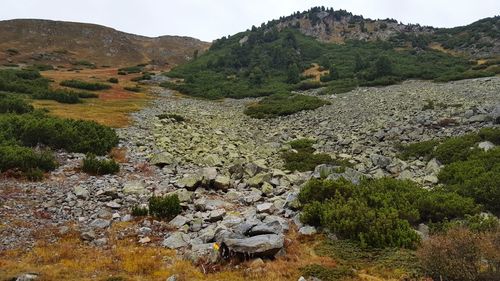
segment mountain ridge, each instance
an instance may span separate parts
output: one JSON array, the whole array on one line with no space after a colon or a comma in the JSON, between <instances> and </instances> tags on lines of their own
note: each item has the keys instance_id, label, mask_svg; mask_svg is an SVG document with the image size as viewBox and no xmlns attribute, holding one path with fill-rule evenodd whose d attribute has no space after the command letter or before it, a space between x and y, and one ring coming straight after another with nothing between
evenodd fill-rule
<instances>
[{"instance_id":1,"label":"mountain ridge","mask_svg":"<svg viewBox=\"0 0 500 281\"><path fill-rule=\"evenodd\" d=\"M0 55L0 61L6 61L10 63L22 62L65 63L73 63L80 60L87 60L94 63L117 66L123 66L135 64L152 62L158 65L176 65L182 63L191 58L195 50L202 51L208 47L209 43L190 37L168 35L155 37L150 37L123 32L109 27L90 23L85 23L32 19L15 19L11 20L0 21L0 47L3 51Z\"/></svg>"}]
</instances>

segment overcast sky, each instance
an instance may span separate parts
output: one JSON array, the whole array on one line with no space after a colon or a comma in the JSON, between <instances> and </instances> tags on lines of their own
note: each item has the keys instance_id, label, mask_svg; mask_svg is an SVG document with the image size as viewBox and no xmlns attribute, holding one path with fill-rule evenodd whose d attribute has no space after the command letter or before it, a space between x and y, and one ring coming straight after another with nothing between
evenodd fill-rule
<instances>
[{"instance_id":1,"label":"overcast sky","mask_svg":"<svg viewBox=\"0 0 500 281\"><path fill-rule=\"evenodd\" d=\"M35 18L94 23L111 27L123 31L148 36L175 35L192 36L208 42L223 36L236 33L263 22L316 6L332 7L337 10L342 9L373 19L382 18L394 18L405 23L417 23L439 27L450 27L468 24L482 18L500 14L500 0L335 0L231 0L0 0L0 20L19 18Z\"/></svg>"}]
</instances>

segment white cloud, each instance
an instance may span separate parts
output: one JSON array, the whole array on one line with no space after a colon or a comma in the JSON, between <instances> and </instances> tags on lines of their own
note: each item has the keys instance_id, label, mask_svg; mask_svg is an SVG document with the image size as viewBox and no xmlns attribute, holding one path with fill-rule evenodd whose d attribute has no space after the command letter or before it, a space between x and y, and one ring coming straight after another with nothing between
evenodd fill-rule
<instances>
[{"instance_id":1,"label":"white cloud","mask_svg":"<svg viewBox=\"0 0 500 281\"><path fill-rule=\"evenodd\" d=\"M496 0L341 0L334 1L320 0L177 0L156 0L82 0L78 1L58 0L2 0L0 14L0 19L27 18L37 18L95 23L104 25L128 32L147 36L174 35L190 36L209 41L225 35L236 33L263 22L316 6L332 7L336 9L342 9L371 18L393 18L406 23L417 23L441 27L449 27L468 24L479 19L500 14L500 1Z\"/></svg>"}]
</instances>

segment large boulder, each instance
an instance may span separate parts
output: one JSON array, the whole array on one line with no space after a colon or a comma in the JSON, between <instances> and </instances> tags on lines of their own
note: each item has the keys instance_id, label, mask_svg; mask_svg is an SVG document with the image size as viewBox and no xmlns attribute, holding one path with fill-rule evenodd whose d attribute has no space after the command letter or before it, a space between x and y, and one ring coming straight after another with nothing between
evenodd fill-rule
<instances>
[{"instance_id":1,"label":"large boulder","mask_svg":"<svg viewBox=\"0 0 500 281\"><path fill-rule=\"evenodd\" d=\"M189 245L190 240L189 235L186 234L181 232L175 232L170 235L163 241L162 245L170 249L176 249L186 247Z\"/></svg>"},{"instance_id":2,"label":"large boulder","mask_svg":"<svg viewBox=\"0 0 500 281\"><path fill-rule=\"evenodd\" d=\"M151 158L150 163L153 165L160 166L158 167L163 167L167 165L170 165L175 163L175 159L173 155L167 152L163 152L156 154Z\"/></svg>"},{"instance_id":3,"label":"large boulder","mask_svg":"<svg viewBox=\"0 0 500 281\"><path fill-rule=\"evenodd\" d=\"M238 239L227 239L223 241L228 247L231 251L242 254L255 256L266 257L272 257L282 249L284 245L284 236L275 234L267 234L263 235L259 235L251 237Z\"/></svg>"},{"instance_id":4,"label":"large boulder","mask_svg":"<svg viewBox=\"0 0 500 281\"><path fill-rule=\"evenodd\" d=\"M122 191L126 194L143 194L147 192L145 185L142 181L130 181L125 183Z\"/></svg>"}]
</instances>

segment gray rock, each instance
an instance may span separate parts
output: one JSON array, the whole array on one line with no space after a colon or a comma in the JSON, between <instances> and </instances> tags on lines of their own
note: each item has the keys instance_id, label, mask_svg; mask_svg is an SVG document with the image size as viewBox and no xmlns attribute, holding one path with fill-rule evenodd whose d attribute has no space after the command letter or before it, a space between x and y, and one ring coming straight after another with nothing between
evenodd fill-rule
<instances>
[{"instance_id":1,"label":"gray rock","mask_svg":"<svg viewBox=\"0 0 500 281\"><path fill-rule=\"evenodd\" d=\"M479 148L485 151L488 151L494 148L495 146L494 144L488 141L482 141L484 142L480 142L478 145Z\"/></svg>"},{"instance_id":2,"label":"gray rock","mask_svg":"<svg viewBox=\"0 0 500 281\"><path fill-rule=\"evenodd\" d=\"M491 110L490 117L493 119L496 124L500 124L500 103L498 104L496 104L492 111Z\"/></svg>"},{"instance_id":3,"label":"gray rock","mask_svg":"<svg viewBox=\"0 0 500 281\"><path fill-rule=\"evenodd\" d=\"M180 188L185 188L189 191L194 191L196 188L201 182L200 176L198 175L193 175L195 174L191 175L186 175L178 181L177 182L177 186L182 187Z\"/></svg>"},{"instance_id":4,"label":"gray rock","mask_svg":"<svg viewBox=\"0 0 500 281\"><path fill-rule=\"evenodd\" d=\"M371 160L374 165L379 167L384 168L391 164L391 159L387 157L381 155L375 154L370 155L370 157Z\"/></svg>"},{"instance_id":5,"label":"gray rock","mask_svg":"<svg viewBox=\"0 0 500 281\"><path fill-rule=\"evenodd\" d=\"M39 278L37 273L26 273L19 276L14 280L17 281L28 281L37 280Z\"/></svg>"},{"instance_id":6,"label":"gray rock","mask_svg":"<svg viewBox=\"0 0 500 281\"><path fill-rule=\"evenodd\" d=\"M274 207L272 203L270 203L266 202L268 203L263 203L256 206L257 210L257 212L262 213L267 213L272 214L274 211Z\"/></svg>"},{"instance_id":7,"label":"gray rock","mask_svg":"<svg viewBox=\"0 0 500 281\"><path fill-rule=\"evenodd\" d=\"M87 189L81 186L76 186L73 191L76 197L80 199L87 199L89 197L89 193Z\"/></svg>"},{"instance_id":8,"label":"gray rock","mask_svg":"<svg viewBox=\"0 0 500 281\"><path fill-rule=\"evenodd\" d=\"M226 213L227 212L223 209L218 209L209 212L209 216L208 220L211 222L215 222L221 220L222 220Z\"/></svg>"},{"instance_id":9,"label":"gray rock","mask_svg":"<svg viewBox=\"0 0 500 281\"><path fill-rule=\"evenodd\" d=\"M95 228L102 229L106 228L110 226L111 222L110 220L107 220L99 218L97 219L96 219L89 224L90 227Z\"/></svg>"},{"instance_id":10,"label":"gray rock","mask_svg":"<svg viewBox=\"0 0 500 281\"><path fill-rule=\"evenodd\" d=\"M180 202L183 203L188 203L192 202L193 192L188 190L184 188L181 188L167 194L170 195L174 195L174 194L178 196Z\"/></svg>"},{"instance_id":11,"label":"gray rock","mask_svg":"<svg viewBox=\"0 0 500 281\"><path fill-rule=\"evenodd\" d=\"M169 224L177 228L179 228L185 225L189 220L189 219L181 215L177 215L176 217L169 222Z\"/></svg>"},{"instance_id":12,"label":"gray rock","mask_svg":"<svg viewBox=\"0 0 500 281\"><path fill-rule=\"evenodd\" d=\"M329 176L330 174L337 173L340 167L326 164L322 164L320 165L316 166L314 171L313 173L313 177L318 178L325 178Z\"/></svg>"},{"instance_id":13,"label":"gray rock","mask_svg":"<svg viewBox=\"0 0 500 281\"><path fill-rule=\"evenodd\" d=\"M250 236L253 236L265 234L280 234L284 231L281 225L278 221L271 221L273 222L265 223L261 223L254 226L249 230L247 234Z\"/></svg>"},{"instance_id":14,"label":"gray rock","mask_svg":"<svg viewBox=\"0 0 500 281\"><path fill-rule=\"evenodd\" d=\"M186 247L190 244L189 243L190 239L188 235L181 232L175 232L171 234L163 241L162 245L170 249L176 249Z\"/></svg>"},{"instance_id":15,"label":"gray rock","mask_svg":"<svg viewBox=\"0 0 500 281\"><path fill-rule=\"evenodd\" d=\"M92 230L88 230L90 231L82 232L81 235L81 239L85 241L92 241L96 239L96 235L94 231Z\"/></svg>"},{"instance_id":16,"label":"gray rock","mask_svg":"<svg viewBox=\"0 0 500 281\"><path fill-rule=\"evenodd\" d=\"M248 254L255 256L268 256L272 257L282 249L284 245L284 235L269 234L264 235L259 235L247 238L235 239L227 239L222 242L225 242L229 249L237 253Z\"/></svg>"},{"instance_id":17,"label":"gray rock","mask_svg":"<svg viewBox=\"0 0 500 281\"><path fill-rule=\"evenodd\" d=\"M177 281L178 279L176 275L173 275L169 277L165 280L168 281Z\"/></svg>"},{"instance_id":18,"label":"gray rock","mask_svg":"<svg viewBox=\"0 0 500 281\"><path fill-rule=\"evenodd\" d=\"M153 165L160 166L160 167L173 164L175 163L175 159L173 155L167 152L164 152L156 154L151 158L150 163Z\"/></svg>"},{"instance_id":19,"label":"gray rock","mask_svg":"<svg viewBox=\"0 0 500 281\"><path fill-rule=\"evenodd\" d=\"M492 119L491 118L488 114L477 114L479 115L475 115L470 118L469 117L469 122L472 123L482 122L486 122Z\"/></svg>"},{"instance_id":20,"label":"gray rock","mask_svg":"<svg viewBox=\"0 0 500 281\"><path fill-rule=\"evenodd\" d=\"M441 170L441 166L439 162L436 158L434 158L430 160L426 166L426 171L427 173L436 175L439 174L440 170Z\"/></svg>"},{"instance_id":21,"label":"gray rock","mask_svg":"<svg viewBox=\"0 0 500 281\"><path fill-rule=\"evenodd\" d=\"M227 191L230 187L230 185L231 181L229 177L219 175L219 176L216 177L214 181L214 188L221 190Z\"/></svg>"},{"instance_id":22,"label":"gray rock","mask_svg":"<svg viewBox=\"0 0 500 281\"><path fill-rule=\"evenodd\" d=\"M302 235L306 235L307 236L312 235L317 233L317 231L315 227L311 226L304 226L299 229L299 233Z\"/></svg>"},{"instance_id":23,"label":"gray rock","mask_svg":"<svg viewBox=\"0 0 500 281\"><path fill-rule=\"evenodd\" d=\"M107 203L106 202L106 206L112 209L120 209L121 207L122 206L118 203L114 201L112 201Z\"/></svg>"},{"instance_id":24,"label":"gray rock","mask_svg":"<svg viewBox=\"0 0 500 281\"><path fill-rule=\"evenodd\" d=\"M141 181L130 181L125 183L122 191L126 194L137 194L137 195L146 193L147 190L146 189L145 184Z\"/></svg>"}]
</instances>

